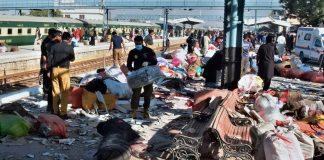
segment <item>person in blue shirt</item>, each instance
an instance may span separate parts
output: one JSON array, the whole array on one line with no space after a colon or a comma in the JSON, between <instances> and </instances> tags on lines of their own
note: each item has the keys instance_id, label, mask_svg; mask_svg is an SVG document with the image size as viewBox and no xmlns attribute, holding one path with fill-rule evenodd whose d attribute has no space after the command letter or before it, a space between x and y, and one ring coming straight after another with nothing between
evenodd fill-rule
<instances>
[{"instance_id":1,"label":"person in blue shirt","mask_svg":"<svg viewBox=\"0 0 324 160\"><path fill-rule=\"evenodd\" d=\"M114 31L112 32L112 36L109 50L111 50L113 47L113 54L114 66L122 65L123 61L122 63L121 59L123 55L123 50L125 54L126 50L125 52L125 44L122 37L117 35L117 33L118 32Z\"/></svg>"},{"instance_id":2,"label":"person in blue shirt","mask_svg":"<svg viewBox=\"0 0 324 160\"><path fill-rule=\"evenodd\" d=\"M244 37L243 41L243 45L242 46L243 50L242 61L243 70L243 74L245 74L249 73L250 69L250 65L249 52L253 50L253 46L251 42L250 43L250 38L248 34L244 34L243 39Z\"/></svg>"}]
</instances>

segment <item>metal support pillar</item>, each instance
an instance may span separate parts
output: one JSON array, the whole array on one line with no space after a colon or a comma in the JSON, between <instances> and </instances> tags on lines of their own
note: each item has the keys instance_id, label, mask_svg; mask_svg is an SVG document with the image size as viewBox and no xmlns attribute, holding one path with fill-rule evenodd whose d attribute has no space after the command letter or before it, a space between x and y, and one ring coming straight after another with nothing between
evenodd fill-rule
<instances>
[{"instance_id":1,"label":"metal support pillar","mask_svg":"<svg viewBox=\"0 0 324 160\"><path fill-rule=\"evenodd\" d=\"M185 37L185 26L186 26L184 22L183 24L183 37Z\"/></svg>"},{"instance_id":2,"label":"metal support pillar","mask_svg":"<svg viewBox=\"0 0 324 160\"><path fill-rule=\"evenodd\" d=\"M257 34L257 10L255 8L255 23L254 30L256 36Z\"/></svg>"},{"instance_id":3,"label":"metal support pillar","mask_svg":"<svg viewBox=\"0 0 324 160\"><path fill-rule=\"evenodd\" d=\"M163 34L163 48L165 51L167 46L166 45L168 37L168 16L169 12L168 9L165 9L164 12L164 19Z\"/></svg>"},{"instance_id":4,"label":"metal support pillar","mask_svg":"<svg viewBox=\"0 0 324 160\"><path fill-rule=\"evenodd\" d=\"M48 10L47 14L48 12L48 17L51 17L51 10L49 8Z\"/></svg>"},{"instance_id":5,"label":"metal support pillar","mask_svg":"<svg viewBox=\"0 0 324 160\"><path fill-rule=\"evenodd\" d=\"M109 9L106 9L106 26L108 30L109 28L109 15L110 17L109 13Z\"/></svg>"},{"instance_id":6,"label":"metal support pillar","mask_svg":"<svg viewBox=\"0 0 324 160\"><path fill-rule=\"evenodd\" d=\"M224 40L224 53L222 75L222 87L232 90L237 88L237 84L241 76L241 70L242 50L242 46L243 20L245 0L225 0L225 4L224 25L224 31L225 35Z\"/></svg>"}]
</instances>

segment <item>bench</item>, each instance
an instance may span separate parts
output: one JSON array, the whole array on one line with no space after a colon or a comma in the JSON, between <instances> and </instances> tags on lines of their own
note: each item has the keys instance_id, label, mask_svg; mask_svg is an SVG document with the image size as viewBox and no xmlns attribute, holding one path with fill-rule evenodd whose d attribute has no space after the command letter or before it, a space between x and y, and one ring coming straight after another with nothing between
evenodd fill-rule
<instances>
[{"instance_id":1,"label":"bench","mask_svg":"<svg viewBox=\"0 0 324 160\"><path fill-rule=\"evenodd\" d=\"M238 96L237 92L229 92L225 98L221 102L221 98L217 98L210 103L208 107L203 108L201 114L206 115L204 114L210 115L209 118L202 122L201 118L194 118L190 121L182 134L178 135L174 138L174 142L171 148L173 159L200 159L201 154L197 151L202 144L202 138L205 132L208 131L217 139L220 145L224 152L223 158L238 157L242 159L253 159L251 155L252 149L252 140L250 134L251 126L246 125L244 126L240 126L233 124L233 121L230 117L237 104Z\"/></svg>"},{"instance_id":2,"label":"bench","mask_svg":"<svg viewBox=\"0 0 324 160\"><path fill-rule=\"evenodd\" d=\"M223 98L221 96L217 97L213 98L215 99L208 99L205 101L212 101L209 103L202 102L206 105L202 107L197 111L193 112L193 116L183 129L182 134L176 135L174 139L173 138L173 143L171 147L171 152L174 160L175 159L199 159L201 155L200 154L198 150L199 148L202 144L203 135L213 119L215 115L217 107L221 104Z\"/></svg>"},{"instance_id":3,"label":"bench","mask_svg":"<svg viewBox=\"0 0 324 160\"><path fill-rule=\"evenodd\" d=\"M224 159L232 157L241 157L241 159L254 159L251 155L252 149L252 139L250 134L251 126L238 126L234 125L230 118L230 113L229 109L238 105L237 99L239 94L232 93L216 110L217 114L214 120L209 127L212 133L219 141L224 152Z\"/></svg>"}]
</instances>

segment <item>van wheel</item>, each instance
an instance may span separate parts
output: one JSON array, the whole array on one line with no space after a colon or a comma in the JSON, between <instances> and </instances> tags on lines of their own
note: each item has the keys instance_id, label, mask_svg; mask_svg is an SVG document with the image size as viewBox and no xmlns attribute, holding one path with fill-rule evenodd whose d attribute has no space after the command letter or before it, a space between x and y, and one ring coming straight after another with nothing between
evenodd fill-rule
<instances>
[{"instance_id":1,"label":"van wheel","mask_svg":"<svg viewBox=\"0 0 324 160\"><path fill-rule=\"evenodd\" d=\"M305 63L307 59L304 57L304 53L302 51L299 55L300 59L302 62L303 63Z\"/></svg>"}]
</instances>

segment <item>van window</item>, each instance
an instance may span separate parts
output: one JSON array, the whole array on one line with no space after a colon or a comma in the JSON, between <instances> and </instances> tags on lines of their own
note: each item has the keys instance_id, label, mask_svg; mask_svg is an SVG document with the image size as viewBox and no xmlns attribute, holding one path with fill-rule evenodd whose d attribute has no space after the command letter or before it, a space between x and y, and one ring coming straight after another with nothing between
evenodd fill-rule
<instances>
[{"instance_id":1,"label":"van window","mask_svg":"<svg viewBox=\"0 0 324 160\"><path fill-rule=\"evenodd\" d=\"M31 28L28 28L27 30L27 34L31 34Z\"/></svg>"},{"instance_id":2,"label":"van window","mask_svg":"<svg viewBox=\"0 0 324 160\"><path fill-rule=\"evenodd\" d=\"M322 47L321 41L318 39L316 39L315 43L315 47Z\"/></svg>"},{"instance_id":3,"label":"van window","mask_svg":"<svg viewBox=\"0 0 324 160\"><path fill-rule=\"evenodd\" d=\"M22 28L18 29L18 34L22 34L22 29L20 29Z\"/></svg>"},{"instance_id":4,"label":"van window","mask_svg":"<svg viewBox=\"0 0 324 160\"><path fill-rule=\"evenodd\" d=\"M8 35L11 35L12 33L12 29L8 29Z\"/></svg>"},{"instance_id":5,"label":"van window","mask_svg":"<svg viewBox=\"0 0 324 160\"><path fill-rule=\"evenodd\" d=\"M311 34L309 33L307 33L304 38L304 40L309 41L311 38Z\"/></svg>"}]
</instances>

